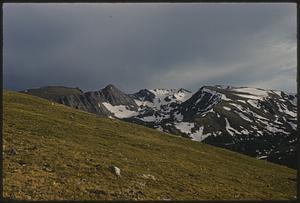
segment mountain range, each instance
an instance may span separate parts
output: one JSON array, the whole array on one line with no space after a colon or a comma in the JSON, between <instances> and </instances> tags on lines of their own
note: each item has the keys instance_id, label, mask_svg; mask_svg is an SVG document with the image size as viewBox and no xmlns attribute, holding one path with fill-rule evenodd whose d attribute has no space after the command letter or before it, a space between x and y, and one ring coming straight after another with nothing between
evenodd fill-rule
<instances>
[{"instance_id":1,"label":"mountain range","mask_svg":"<svg viewBox=\"0 0 300 203\"><path fill-rule=\"evenodd\" d=\"M238 87L215 85L217 86L204 86L194 93L185 89L144 89L132 94L126 94L113 85L109 85L97 91L92 91L84 92L78 88L74 88L59 86L50 86L33 89L28 89L20 92L45 98L51 101L113 119L120 119L125 121L142 125L197 141L224 148L258 158L285 165L297 169L297 95L276 90L267 90L259 88L247 87Z\"/></svg>"}]
</instances>

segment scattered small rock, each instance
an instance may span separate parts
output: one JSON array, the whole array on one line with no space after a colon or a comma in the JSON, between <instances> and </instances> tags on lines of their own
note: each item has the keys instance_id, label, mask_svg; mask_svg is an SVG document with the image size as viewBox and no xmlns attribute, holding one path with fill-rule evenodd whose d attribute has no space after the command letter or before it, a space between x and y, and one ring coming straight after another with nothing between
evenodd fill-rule
<instances>
[{"instance_id":1,"label":"scattered small rock","mask_svg":"<svg viewBox=\"0 0 300 203\"><path fill-rule=\"evenodd\" d=\"M161 200L166 201L171 201L171 199L169 198L164 198Z\"/></svg>"},{"instance_id":2,"label":"scattered small rock","mask_svg":"<svg viewBox=\"0 0 300 203\"><path fill-rule=\"evenodd\" d=\"M137 186L140 188L142 188L146 186L146 182L137 182Z\"/></svg>"},{"instance_id":3,"label":"scattered small rock","mask_svg":"<svg viewBox=\"0 0 300 203\"><path fill-rule=\"evenodd\" d=\"M118 167L114 166L110 166L109 168L111 172L117 176L122 176L120 175L121 171Z\"/></svg>"},{"instance_id":4,"label":"scattered small rock","mask_svg":"<svg viewBox=\"0 0 300 203\"><path fill-rule=\"evenodd\" d=\"M155 176L154 176L150 174L142 174L142 178L149 179L151 179L155 181L156 180Z\"/></svg>"},{"instance_id":5,"label":"scattered small rock","mask_svg":"<svg viewBox=\"0 0 300 203\"><path fill-rule=\"evenodd\" d=\"M54 102L51 102L51 105L54 105Z\"/></svg>"},{"instance_id":6,"label":"scattered small rock","mask_svg":"<svg viewBox=\"0 0 300 203\"><path fill-rule=\"evenodd\" d=\"M48 163L44 163L42 169L43 170L49 172L53 172L53 170Z\"/></svg>"},{"instance_id":7,"label":"scattered small rock","mask_svg":"<svg viewBox=\"0 0 300 203\"><path fill-rule=\"evenodd\" d=\"M94 160L89 158L86 158L85 161L85 163L90 165L90 164L94 162Z\"/></svg>"},{"instance_id":8,"label":"scattered small rock","mask_svg":"<svg viewBox=\"0 0 300 203\"><path fill-rule=\"evenodd\" d=\"M27 164L26 163L24 160L17 160L17 164L18 163L23 166Z\"/></svg>"},{"instance_id":9,"label":"scattered small rock","mask_svg":"<svg viewBox=\"0 0 300 203\"><path fill-rule=\"evenodd\" d=\"M86 158L86 161L89 162L93 162L95 160L91 158Z\"/></svg>"},{"instance_id":10,"label":"scattered small rock","mask_svg":"<svg viewBox=\"0 0 300 203\"><path fill-rule=\"evenodd\" d=\"M84 178L80 178L80 182L86 182L88 181Z\"/></svg>"}]
</instances>

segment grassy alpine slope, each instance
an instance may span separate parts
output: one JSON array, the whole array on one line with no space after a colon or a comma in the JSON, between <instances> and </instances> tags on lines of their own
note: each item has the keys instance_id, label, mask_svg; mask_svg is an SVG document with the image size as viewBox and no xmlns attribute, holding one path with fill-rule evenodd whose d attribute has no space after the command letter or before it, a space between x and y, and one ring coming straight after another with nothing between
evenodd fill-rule
<instances>
[{"instance_id":1,"label":"grassy alpine slope","mask_svg":"<svg viewBox=\"0 0 300 203\"><path fill-rule=\"evenodd\" d=\"M83 200L132 199L155 200L163 199L182 200L195 199L199 200L216 199L259 199L263 200L274 199L294 199L296 194L296 171L292 169L249 157L223 149L171 135L141 126L117 120L102 118L93 114L77 110L58 104L53 105L47 100L25 94L8 91L4 91L3 156L3 198L12 199L43 200ZM109 166L115 166L121 168L121 176L118 177L109 170Z\"/></svg>"}]
</instances>

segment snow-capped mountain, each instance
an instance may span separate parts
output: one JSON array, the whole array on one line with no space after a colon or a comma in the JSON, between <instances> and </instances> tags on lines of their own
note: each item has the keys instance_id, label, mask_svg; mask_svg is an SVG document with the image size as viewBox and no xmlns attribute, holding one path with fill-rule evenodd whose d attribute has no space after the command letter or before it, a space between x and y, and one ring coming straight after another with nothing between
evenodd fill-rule
<instances>
[{"instance_id":1,"label":"snow-capped mountain","mask_svg":"<svg viewBox=\"0 0 300 203\"><path fill-rule=\"evenodd\" d=\"M172 118L175 109L178 109L181 103L182 103L191 97L192 93L190 91L183 89L160 89L148 90L144 89L130 96L134 98L136 103L139 107L138 112L139 112L137 116L130 118L144 122L149 122L154 124L153 128L154 127L158 127L163 120L167 120Z\"/></svg>"},{"instance_id":2,"label":"snow-capped mountain","mask_svg":"<svg viewBox=\"0 0 300 203\"><path fill-rule=\"evenodd\" d=\"M296 167L297 119L297 95L274 90L266 90L258 88L222 86L204 86L194 93L184 89L155 89L153 90L143 89L136 93L132 94L125 94L114 86L110 85L96 92L89 92L72 95L61 96L55 101L69 106L101 115L136 123L167 132L189 138L196 141L202 142L240 152L261 159L265 159L292 167Z\"/></svg>"}]
</instances>

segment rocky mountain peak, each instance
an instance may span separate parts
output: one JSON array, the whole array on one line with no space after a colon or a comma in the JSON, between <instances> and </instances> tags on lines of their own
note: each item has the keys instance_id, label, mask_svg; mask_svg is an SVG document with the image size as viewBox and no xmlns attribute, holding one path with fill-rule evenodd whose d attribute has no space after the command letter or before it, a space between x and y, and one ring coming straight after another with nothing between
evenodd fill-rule
<instances>
[{"instance_id":1,"label":"rocky mountain peak","mask_svg":"<svg viewBox=\"0 0 300 203\"><path fill-rule=\"evenodd\" d=\"M141 89L141 90L133 94L132 95L133 98L136 99L143 101L146 101L153 102L154 97L155 99L155 94L150 91L151 90L145 89Z\"/></svg>"},{"instance_id":2,"label":"rocky mountain peak","mask_svg":"<svg viewBox=\"0 0 300 203\"><path fill-rule=\"evenodd\" d=\"M112 84L110 84L108 85L99 91L102 92L109 94L122 94L122 95L126 93L123 92L118 88L114 85Z\"/></svg>"},{"instance_id":3,"label":"rocky mountain peak","mask_svg":"<svg viewBox=\"0 0 300 203\"><path fill-rule=\"evenodd\" d=\"M180 92L186 92L190 93L192 92L188 90L183 88L181 88L177 91Z\"/></svg>"},{"instance_id":4,"label":"rocky mountain peak","mask_svg":"<svg viewBox=\"0 0 300 203\"><path fill-rule=\"evenodd\" d=\"M112 84L107 85L105 88L102 89L109 90L120 90Z\"/></svg>"}]
</instances>

